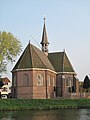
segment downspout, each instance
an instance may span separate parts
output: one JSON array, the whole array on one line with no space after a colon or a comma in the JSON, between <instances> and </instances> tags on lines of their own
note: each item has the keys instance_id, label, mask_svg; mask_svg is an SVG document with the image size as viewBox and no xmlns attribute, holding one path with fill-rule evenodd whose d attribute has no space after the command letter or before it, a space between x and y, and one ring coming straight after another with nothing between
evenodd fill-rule
<instances>
[{"instance_id":1,"label":"downspout","mask_svg":"<svg viewBox=\"0 0 90 120\"><path fill-rule=\"evenodd\" d=\"M48 98L47 87L47 71L45 69L45 82L46 94L46 100Z\"/></svg>"}]
</instances>

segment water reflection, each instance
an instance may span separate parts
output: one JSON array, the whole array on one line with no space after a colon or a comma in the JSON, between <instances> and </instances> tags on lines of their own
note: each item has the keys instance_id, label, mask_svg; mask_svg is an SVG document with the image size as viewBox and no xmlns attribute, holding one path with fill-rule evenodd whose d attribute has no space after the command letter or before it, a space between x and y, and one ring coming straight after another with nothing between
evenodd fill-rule
<instances>
[{"instance_id":1,"label":"water reflection","mask_svg":"<svg viewBox=\"0 0 90 120\"><path fill-rule=\"evenodd\" d=\"M1 112L0 113L0 120L15 120L13 117L13 113L15 112L9 111L11 112L5 111Z\"/></svg>"},{"instance_id":2,"label":"water reflection","mask_svg":"<svg viewBox=\"0 0 90 120\"><path fill-rule=\"evenodd\" d=\"M11 111L6 112L4 111L5 112L0 112L0 120L90 120L90 109L59 109L61 110L56 110L40 111L13 111L15 112Z\"/></svg>"},{"instance_id":3,"label":"water reflection","mask_svg":"<svg viewBox=\"0 0 90 120\"><path fill-rule=\"evenodd\" d=\"M90 120L90 109L83 109L79 111L80 116L79 119L80 120Z\"/></svg>"}]
</instances>

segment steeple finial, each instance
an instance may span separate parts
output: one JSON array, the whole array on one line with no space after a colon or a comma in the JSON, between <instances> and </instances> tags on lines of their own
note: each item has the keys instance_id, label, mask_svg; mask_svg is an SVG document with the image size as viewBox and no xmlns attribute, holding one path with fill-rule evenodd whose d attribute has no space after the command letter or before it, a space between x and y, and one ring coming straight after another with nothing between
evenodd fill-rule
<instances>
[{"instance_id":1,"label":"steeple finial","mask_svg":"<svg viewBox=\"0 0 90 120\"><path fill-rule=\"evenodd\" d=\"M43 20L44 18L44 24L46 19L46 18L45 14L44 16Z\"/></svg>"}]
</instances>

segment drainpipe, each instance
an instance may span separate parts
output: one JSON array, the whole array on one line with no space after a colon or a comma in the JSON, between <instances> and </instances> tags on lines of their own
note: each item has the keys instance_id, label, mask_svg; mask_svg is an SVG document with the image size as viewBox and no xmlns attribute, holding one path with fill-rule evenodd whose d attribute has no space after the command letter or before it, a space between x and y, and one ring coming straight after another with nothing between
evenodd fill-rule
<instances>
[{"instance_id":1,"label":"drainpipe","mask_svg":"<svg viewBox=\"0 0 90 120\"><path fill-rule=\"evenodd\" d=\"M47 87L47 71L45 71L45 81L46 93L46 100L48 98Z\"/></svg>"}]
</instances>

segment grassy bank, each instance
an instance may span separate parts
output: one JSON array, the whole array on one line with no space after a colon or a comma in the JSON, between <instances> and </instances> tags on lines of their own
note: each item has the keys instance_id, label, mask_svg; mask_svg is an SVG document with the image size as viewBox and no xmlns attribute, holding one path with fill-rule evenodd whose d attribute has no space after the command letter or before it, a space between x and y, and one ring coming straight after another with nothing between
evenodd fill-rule
<instances>
[{"instance_id":1,"label":"grassy bank","mask_svg":"<svg viewBox=\"0 0 90 120\"><path fill-rule=\"evenodd\" d=\"M0 110L35 110L50 109L56 109L71 108L75 109L78 108L90 108L90 99L0 99Z\"/></svg>"}]
</instances>

